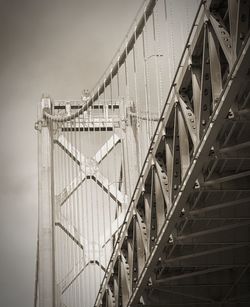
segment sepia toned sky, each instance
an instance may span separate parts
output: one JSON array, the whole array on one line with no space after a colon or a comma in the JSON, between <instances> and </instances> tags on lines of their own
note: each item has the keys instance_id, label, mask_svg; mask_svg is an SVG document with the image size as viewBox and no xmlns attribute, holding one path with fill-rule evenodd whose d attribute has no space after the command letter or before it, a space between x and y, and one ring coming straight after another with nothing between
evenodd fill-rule
<instances>
[{"instance_id":1,"label":"sepia toned sky","mask_svg":"<svg viewBox=\"0 0 250 307\"><path fill-rule=\"evenodd\" d=\"M0 0L0 136L1 142L0 153L0 307L33 307L37 219L37 143L34 125L37 115L37 105L43 93L49 93L54 99L78 99L83 89L92 88L108 64L124 37L135 15L143 0L21 0Z\"/></svg>"}]
</instances>

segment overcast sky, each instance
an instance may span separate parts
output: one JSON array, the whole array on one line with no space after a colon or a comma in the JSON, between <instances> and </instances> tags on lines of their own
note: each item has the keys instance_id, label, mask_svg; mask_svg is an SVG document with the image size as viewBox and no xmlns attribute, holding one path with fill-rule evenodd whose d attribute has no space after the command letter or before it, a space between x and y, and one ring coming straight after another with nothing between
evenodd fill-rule
<instances>
[{"instance_id":1,"label":"overcast sky","mask_svg":"<svg viewBox=\"0 0 250 307\"><path fill-rule=\"evenodd\" d=\"M48 93L55 99L78 99L83 89L92 87L103 72L119 46L133 19L138 8L144 0L13 0L0 0L0 94L1 110L0 131L1 139L0 174L1 178L0 187L0 307L32 307L33 301L35 266L37 216L37 152L36 133L33 126L36 120L37 105L43 93Z\"/></svg>"}]
</instances>

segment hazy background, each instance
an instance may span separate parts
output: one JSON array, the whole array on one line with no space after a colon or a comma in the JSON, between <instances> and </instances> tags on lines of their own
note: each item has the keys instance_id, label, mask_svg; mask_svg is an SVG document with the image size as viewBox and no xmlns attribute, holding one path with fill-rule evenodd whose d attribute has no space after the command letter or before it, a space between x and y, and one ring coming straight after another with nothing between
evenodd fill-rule
<instances>
[{"instance_id":1,"label":"hazy background","mask_svg":"<svg viewBox=\"0 0 250 307\"><path fill-rule=\"evenodd\" d=\"M36 132L33 127L36 120L37 105L43 93L49 93L54 99L78 99L83 89L92 87L105 69L125 35L137 11L143 0L0 0L0 126L1 146L0 169L0 307L31 307L33 303L36 243L37 215L37 149Z\"/></svg>"}]
</instances>

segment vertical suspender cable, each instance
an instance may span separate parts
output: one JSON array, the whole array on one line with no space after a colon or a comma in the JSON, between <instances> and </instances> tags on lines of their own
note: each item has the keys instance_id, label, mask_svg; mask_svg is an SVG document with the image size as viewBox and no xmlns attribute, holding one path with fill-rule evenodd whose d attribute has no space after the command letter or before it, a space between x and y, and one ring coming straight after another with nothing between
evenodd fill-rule
<instances>
[{"instance_id":1,"label":"vertical suspender cable","mask_svg":"<svg viewBox=\"0 0 250 307\"><path fill-rule=\"evenodd\" d=\"M90 266L89 262L91 259L91 246L90 237L89 233L90 233L89 225L88 220L89 222L89 190L90 192L89 185L90 181L89 180L90 178L88 172L87 165L87 161L88 157L86 155L86 158L84 162L85 172L86 176L87 176L85 193L86 197L86 215L85 222L86 220L87 238L87 243L88 241L87 248L88 252L87 253L87 263L88 265L86 273L87 280L88 284L87 293L86 297L88 297L88 302L87 306L89 306L91 302L91 264ZM90 114L88 109L86 119L87 120L86 127L86 131L87 133L85 142L89 139L90 127L89 120L90 122Z\"/></svg>"},{"instance_id":2,"label":"vertical suspender cable","mask_svg":"<svg viewBox=\"0 0 250 307\"><path fill-rule=\"evenodd\" d=\"M153 30L154 44L155 64L156 79L157 87L157 97L158 105L157 116L159 117L161 113L162 105L163 107L162 87L162 77L161 66L159 63L161 55L162 56L163 56L160 52L159 44L158 39L159 41L158 24L158 18L157 9L156 7L153 11L152 15L153 21Z\"/></svg>"},{"instance_id":3,"label":"vertical suspender cable","mask_svg":"<svg viewBox=\"0 0 250 307\"><path fill-rule=\"evenodd\" d=\"M63 248L64 250L63 254L64 264L64 280L67 276L68 266L68 256L67 252L68 246L68 238L67 234L62 232L62 234L64 238L64 244ZM65 192L65 187L67 186L66 175L67 177L66 158L66 154L64 150L60 149L62 160L63 170L62 183L62 193L63 193L62 197L63 197ZM60 215L61 221L62 223L62 215L64 219L66 221L67 214L66 216L67 210L67 200L63 205L64 208L60 210ZM65 127L65 123L62 123L62 136L64 136L63 128ZM67 292L65 296L66 298L66 303L67 301Z\"/></svg>"},{"instance_id":4,"label":"vertical suspender cable","mask_svg":"<svg viewBox=\"0 0 250 307\"><path fill-rule=\"evenodd\" d=\"M84 269L87 263L88 259L88 249L89 249L88 245L87 230L84 221L87 221L88 218L86 214L86 208L87 204L86 197L86 193L84 193L86 189L87 184L86 163L85 158L83 158L82 147L82 139L80 131L79 134L79 140L80 150L82 154L81 157L80 169L81 175L81 182L83 182L80 188L81 188L80 193L81 191L80 197L81 195L81 206L79 209L82 224L83 246L82 256L83 258L82 278L84 279L84 286L82 287L83 295L79 297L82 299L81 304L82 306L86 305L87 307L87 302L84 300L87 300L87 295L86 291L88 288L89 281L87 277L86 271ZM83 131L82 133L84 136L85 132L85 127L86 123L85 121L85 117L84 117L86 113L83 113L82 118L82 129ZM84 183L83 181L84 178Z\"/></svg>"},{"instance_id":5,"label":"vertical suspender cable","mask_svg":"<svg viewBox=\"0 0 250 307\"><path fill-rule=\"evenodd\" d=\"M74 209L74 199L75 193L74 193L70 196L69 213L69 224L72 237L75 234L74 229L73 213ZM69 142L73 156L75 156L75 151L73 139L73 126L72 124L73 120L69 121ZM74 242L71 237L70 244L71 261L70 266L70 273L73 274L74 272ZM74 176L74 169L75 163L74 159L69 159L69 164L70 184L73 180ZM74 304L74 296L75 284L73 283L69 289L70 293L71 306L75 307Z\"/></svg>"},{"instance_id":6,"label":"vertical suspender cable","mask_svg":"<svg viewBox=\"0 0 250 307\"><path fill-rule=\"evenodd\" d=\"M103 201L104 203L103 196L103 191L102 187L98 187L97 178L96 180L96 185L97 191L96 189L97 201L97 221L98 235L98 239L99 263L100 267L98 268L99 272L99 278L97 288L99 288L99 284L101 283L102 277L102 272L101 268L102 262L102 256L103 252L102 251L101 237L104 233L104 239L105 237L105 215L104 217L105 210L103 210L104 206ZM97 138L97 143L102 139L101 137L102 131L101 127L101 123L99 123L99 128L96 132ZM100 112L101 108L101 104L99 101L99 90L98 92L98 106L97 113L100 120L101 116L99 115L103 112ZM100 213L103 217L103 219L102 232L100 229ZM100 150L100 154L102 157L102 147L98 150ZM103 116L103 121L101 122L105 124L105 119ZM99 170L99 166L98 165L97 170Z\"/></svg>"},{"instance_id":7,"label":"vertical suspender cable","mask_svg":"<svg viewBox=\"0 0 250 307\"><path fill-rule=\"evenodd\" d=\"M173 62L172 69L171 80L173 79L176 68L176 56L174 50L175 50L174 45L174 35L172 30L170 33L170 42L172 57L172 64ZM173 17L173 3L170 2L169 5L169 9L168 9L170 17L169 19L170 25L170 29L172 29L174 28Z\"/></svg>"},{"instance_id":8,"label":"vertical suspender cable","mask_svg":"<svg viewBox=\"0 0 250 307\"><path fill-rule=\"evenodd\" d=\"M60 283L62 276L62 265L61 258L62 254L61 245L61 233L60 229L57 225L56 227L56 222L60 222L60 216L59 218L60 210L60 199L58 199L58 195L60 195L61 191L61 186L59 177L60 163L60 156L58 148L58 146L55 146L54 151L54 168L55 166L54 172L55 192L55 199L54 203L55 209L55 221L54 225L55 229L55 233L56 239L55 237L56 251L56 262L55 264L57 269L57 273L56 282L57 282L59 286L58 290L62 290L60 288ZM59 128L59 127L58 123L54 123L56 125L56 129L58 132ZM59 292L59 298L58 298L60 301L60 296L61 294Z\"/></svg>"},{"instance_id":9,"label":"vertical suspender cable","mask_svg":"<svg viewBox=\"0 0 250 307\"><path fill-rule=\"evenodd\" d=\"M145 44L145 28L142 33L143 51L143 55L144 63L143 61L144 67L144 86L146 105L146 123L147 141L147 148L149 147L150 141L151 131L149 123L149 91L148 87L147 70L147 62Z\"/></svg>"},{"instance_id":10,"label":"vertical suspender cable","mask_svg":"<svg viewBox=\"0 0 250 307\"><path fill-rule=\"evenodd\" d=\"M74 198L72 194L69 198L68 209L68 215L67 220L68 218L68 223L69 229L73 236L72 229L72 224L73 226L72 219L72 209L74 205L73 202L73 200ZM69 264L69 268L68 275L71 271L72 273L73 265L73 243L72 238L69 237L69 257L70 259ZM72 121L69 121L68 124L68 142L70 149L73 153L74 154L73 150L72 137ZM70 158L68 158L68 175L69 181L68 185L72 182L73 178L72 177L72 172L73 160ZM73 305L73 287L71 286L68 290L69 294L70 304Z\"/></svg>"},{"instance_id":11,"label":"vertical suspender cable","mask_svg":"<svg viewBox=\"0 0 250 307\"><path fill-rule=\"evenodd\" d=\"M111 208L111 204L110 189L109 180L107 180L106 185L107 183L107 187L108 199L108 209L109 227L110 238L112 241L112 223ZM106 86L105 86L104 91L104 107L106 107L107 101L106 94ZM109 174L109 166L107 162L106 168L107 172L106 173L107 178L109 179L110 177ZM106 124L105 130L107 136L108 134L108 126ZM108 147L106 142L106 152L108 151ZM106 79L105 78L104 82L104 86L106 81Z\"/></svg>"},{"instance_id":12,"label":"vertical suspender cable","mask_svg":"<svg viewBox=\"0 0 250 307\"><path fill-rule=\"evenodd\" d=\"M71 261L72 257L71 252L71 239L68 234L67 237L67 248L68 264L67 275L68 277L71 270ZM66 209L66 226L68 231L70 231L70 209L72 204L71 203L71 198L69 197L65 205L66 205L65 209ZM71 159L69 156L65 155L66 163L66 169L67 173L66 182L66 187L70 184L71 180L71 166L70 168ZM65 139L66 139L69 146L70 146L70 122L67 122L66 124ZM72 289L71 287L67 290L68 298L68 304L71 304L71 293Z\"/></svg>"},{"instance_id":13,"label":"vertical suspender cable","mask_svg":"<svg viewBox=\"0 0 250 307\"><path fill-rule=\"evenodd\" d=\"M92 235L91 239L92 243L92 250L93 248L92 256L93 266L92 264L93 272L93 281L94 289L92 289L92 296L95 295L96 291L96 264L95 266L96 255L95 251L96 247L95 232L94 221L94 202L95 202L93 190L93 176L92 179L90 182L90 194L91 214L91 228ZM92 132L89 133L90 138L89 139L89 144L93 144L92 142L92 138L95 132L95 126L94 117L92 113L92 106L90 109L91 116L91 120L92 122L90 123L92 127ZM93 166L90 164L89 166L91 174L92 177Z\"/></svg>"},{"instance_id":14,"label":"vertical suspender cable","mask_svg":"<svg viewBox=\"0 0 250 307\"><path fill-rule=\"evenodd\" d=\"M57 214L58 222L61 223L61 209L62 203L63 183L63 170L64 172L63 166L62 151L57 144L58 160L57 179L59 184L58 193L58 198L57 207L58 211ZM62 229L58 226L59 239L60 249L60 262L59 264L61 269L60 280L60 289L59 287L60 293L60 303L62 300L61 294L62 286L62 280L63 282L65 276L64 275L64 244L63 240L64 238ZM58 124L58 128L60 135L61 133L62 125L61 123L60 128Z\"/></svg>"},{"instance_id":15,"label":"vertical suspender cable","mask_svg":"<svg viewBox=\"0 0 250 307\"><path fill-rule=\"evenodd\" d=\"M125 74L125 86L126 94L125 92L124 111L124 116L127 122L128 120L129 122L129 115L126 109L126 107L129 111L131 106L130 97L129 81L127 63L128 63L127 42L126 40L126 48L125 46L126 54L126 58L124 62ZM126 161L125 161L127 165L127 173L125 173L125 176L128 176L128 189L129 197L131 197L132 193L132 187L130 173L130 164L131 162L129 158L129 143L133 140L128 140L128 136L126 132L127 126L131 123L127 123L125 126L125 142L124 142L126 153Z\"/></svg>"},{"instance_id":16,"label":"vertical suspender cable","mask_svg":"<svg viewBox=\"0 0 250 307\"><path fill-rule=\"evenodd\" d=\"M94 262L93 261L94 275L94 296L97 293L98 267L96 263L98 255L96 248L98 248L97 243L99 235L98 230L99 225L98 214L98 207L97 209L98 199L97 181L96 177L93 177L91 188L91 192L92 197L91 198L92 218L92 225L93 245L94 250L93 254L93 258ZM93 119L92 117L93 125L93 131L92 133L93 137L91 138L92 144L96 144L96 130L98 126L101 124L95 121L94 110L93 112ZM95 175L95 167L94 163L91 167L92 168L91 172ZM97 230L96 232L96 228L97 226ZM92 193L93 190L94 193Z\"/></svg>"},{"instance_id":17,"label":"vertical suspender cable","mask_svg":"<svg viewBox=\"0 0 250 307\"><path fill-rule=\"evenodd\" d=\"M136 54L136 44L135 46L134 44L132 53L133 57L133 69L134 79L135 95L135 99L136 117L136 125L137 141L138 141L136 145L138 151L137 156L138 154L139 172L142 166L142 159L141 154L142 156L141 147L141 142L142 138L140 134L139 123L139 116L138 93L137 74ZM137 41L136 32L135 33L135 41Z\"/></svg>"},{"instance_id":18,"label":"vertical suspender cable","mask_svg":"<svg viewBox=\"0 0 250 307\"><path fill-rule=\"evenodd\" d=\"M123 119L123 123L121 120L120 123L121 130L124 129L121 127L126 124L125 121L125 120L124 102L121 96L120 87L120 79L119 74L120 70L119 61L119 56L118 58L118 62L117 79L117 92L119 103L119 117ZM122 180L125 182L120 184L122 188L124 184L123 192L124 190L124 194L128 194L126 182L124 179L125 175L125 166L126 168L125 161L125 156L124 145L124 141L123 132L121 131L121 147L122 169L122 176L121 180ZM121 101L123 101L123 111L123 115L121 112Z\"/></svg>"},{"instance_id":19,"label":"vertical suspender cable","mask_svg":"<svg viewBox=\"0 0 250 307\"><path fill-rule=\"evenodd\" d=\"M115 203L116 209L115 207L116 214L114 215L117 220L117 226L116 224L117 229L117 231L119 226L118 219L119 215L121 210L120 211L118 200L118 187L119 185L117 177L117 162L116 155L115 136L115 131L114 114L113 97L112 82L111 80L110 87L110 93L111 111L111 126L113 130L113 138L112 136L113 144L113 149L111 152L111 156L113 152L114 162L114 168L113 170L115 174L114 179L114 185L116 189L115 198L116 196ZM111 67L111 77L112 75L112 65ZM111 231L112 229L112 224L111 226ZM114 238L116 237L114 234ZM123 204L120 205L123 206ZM112 185L112 182L111 183Z\"/></svg>"},{"instance_id":20,"label":"vertical suspender cable","mask_svg":"<svg viewBox=\"0 0 250 307\"><path fill-rule=\"evenodd\" d=\"M81 233L80 229L79 218L79 209L78 211L79 205L79 187L75 190L76 197L75 214L74 220L77 233L79 242L81 245L81 238L79 234ZM79 128L79 119L80 117L74 119L74 142L77 150L79 154L78 155L79 162L81 162L81 158L80 154L79 143L78 144L77 139ZM75 245L76 254L75 259L75 269L74 276L78 276L77 275L79 271L80 259L80 247L77 245ZM75 300L76 304L74 305L79 306L79 302L80 282L80 275L76 280L75 282L76 294ZM80 169L79 165L75 164L75 171L74 178L77 179L79 175Z\"/></svg>"},{"instance_id":21,"label":"vertical suspender cable","mask_svg":"<svg viewBox=\"0 0 250 307\"><path fill-rule=\"evenodd\" d=\"M56 296L56 274L57 274L55 265L56 261L55 256L55 210L55 189L53 184L51 186L51 196L52 210L51 214L52 214L51 218L52 226L52 260L53 280L53 301L55 304ZM48 126L50 130L51 153L51 182L53 183L54 181L54 153L53 134L53 122L54 121L50 120L48 122Z\"/></svg>"},{"instance_id":22,"label":"vertical suspender cable","mask_svg":"<svg viewBox=\"0 0 250 307\"><path fill-rule=\"evenodd\" d=\"M65 233L65 279L67 280L69 269L70 269L69 264L69 238L67 233ZM66 190L68 183L67 177L68 179L69 177L67 165L67 154L64 149L63 151L63 157L64 167L65 173L63 177L64 181L64 185L63 186L65 187L63 191L64 191L66 197ZM66 227L66 232L67 230L67 226L68 220L67 222L68 214L68 199L64 204L63 216L65 224L64 227ZM67 129L67 122L63 122L62 125L62 136L63 136L65 140L67 140L65 134L65 129ZM66 301L66 305L68 305L70 303L69 298L69 294L70 293L66 292L65 297Z\"/></svg>"},{"instance_id":23,"label":"vertical suspender cable","mask_svg":"<svg viewBox=\"0 0 250 307\"><path fill-rule=\"evenodd\" d=\"M106 232L106 218L105 201L104 197L103 180L101 183L101 202L102 206L103 224L103 232L104 242L105 244ZM97 100L99 103L99 114L103 113L103 119L105 119L103 111L104 111L104 105L102 105L103 107L102 109L101 106L99 91L99 87L98 89L98 100ZM104 261L106 267L107 259L106 247L104 244L103 250L104 248ZM99 130L99 137L102 138L102 132L103 131ZM102 153L103 147L101 147L101 156L104 154ZM102 247L103 246L98 247L101 249Z\"/></svg>"},{"instance_id":24,"label":"vertical suspender cable","mask_svg":"<svg viewBox=\"0 0 250 307\"><path fill-rule=\"evenodd\" d=\"M76 215L78 203L77 195L78 191L78 189L76 189L73 196L74 196L74 201L73 214L73 226L75 230L74 236L75 235L76 236L76 240L79 240L79 242L77 245L76 242L73 246L73 248L74 254L73 252L74 260L73 267L73 271L74 277L77 273L78 257L78 250L79 246L78 245L80 243L80 238L78 235L77 215ZM76 119L75 117L72 121L73 140L72 140L74 148L76 149L75 154L77 157L78 161L80 161L80 159L78 147L76 141ZM78 281L77 279L74 283L74 305L77 307L77 297L78 285ZM73 165L74 165L72 169L73 171L73 181L76 177L77 179L78 163L74 163Z\"/></svg>"},{"instance_id":25,"label":"vertical suspender cable","mask_svg":"<svg viewBox=\"0 0 250 307\"><path fill-rule=\"evenodd\" d=\"M170 44L169 45L165 45L166 51L167 49L166 58L166 69L168 72L168 88L169 86L170 88L173 77L173 72L174 68L173 67L174 65L172 53L172 48L170 52L169 50L170 50L169 46L172 46L171 41L172 43L172 38L170 33L169 32L170 27L169 27L168 23L169 19L168 16L168 12L167 1L170 1L168 0L164 0L164 6L166 30L167 37L166 35L165 41L170 42ZM167 87L167 91L168 93L168 89Z\"/></svg>"},{"instance_id":26,"label":"vertical suspender cable","mask_svg":"<svg viewBox=\"0 0 250 307\"><path fill-rule=\"evenodd\" d=\"M152 73L149 66L150 60L154 55L150 55L149 52L150 52L148 40L149 40L148 35L148 28L147 30L148 25L146 17L146 13L144 9L144 18L145 24L143 32L144 49L145 69L145 81L147 85L146 90L147 88L147 101L148 99L147 108L147 117L149 129L149 140L148 147L151 142L151 138L153 134L153 123L154 122L150 121L152 110L153 104L151 100L153 95L153 93L151 90L151 82L152 78L150 79L150 74Z\"/></svg>"}]
</instances>

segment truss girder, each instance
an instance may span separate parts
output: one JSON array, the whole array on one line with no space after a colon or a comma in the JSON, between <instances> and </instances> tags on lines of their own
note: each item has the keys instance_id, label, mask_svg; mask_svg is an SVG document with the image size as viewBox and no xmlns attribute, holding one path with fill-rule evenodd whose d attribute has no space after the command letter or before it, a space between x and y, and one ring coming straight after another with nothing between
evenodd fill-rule
<instances>
[{"instance_id":1,"label":"truss girder","mask_svg":"<svg viewBox=\"0 0 250 307\"><path fill-rule=\"evenodd\" d=\"M137 185L135 190L104 279L96 301L96 306L151 306L195 306L223 304L236 304L247 294L246 290L250 283L248 257L240 256L242 253L249 256L249 240L250 213L248 208L250 193L250 156L248 150L241 155L243 149L248 148L250 123L248 119L240 121L236 114L249 108L249 91L250 49L249 26L242 18L243 6L249 14L249 6L247 1L207 1L201 6L200 19L196 20L179 68L152 141ZM184 299L179 298L177 289L168 289L172 286L181 287L186 280L190 284L194 283L194 288L202 283L212 284L205 296L196 297L194 290L188 294L182 291ZM228 284L222 292L210 289L220 282ZM219 257L228 257L226 261Z\"/></svg>"}]
</instances>

